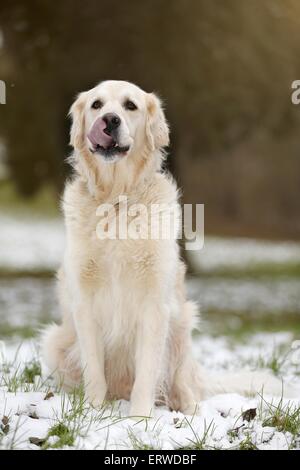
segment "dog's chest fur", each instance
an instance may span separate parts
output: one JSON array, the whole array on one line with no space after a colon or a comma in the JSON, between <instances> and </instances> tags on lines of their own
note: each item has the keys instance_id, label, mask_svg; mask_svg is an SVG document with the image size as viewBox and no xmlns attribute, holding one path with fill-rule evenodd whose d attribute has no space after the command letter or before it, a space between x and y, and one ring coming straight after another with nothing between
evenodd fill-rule
<instances>
[{"instance_id":1,"label":"dog's chest fur","mask_svg":"<svg viewBox=\"0 0 300 470\"><path fill-rule=\"evenodd\" d=\"M116 348L120 342L124 347L124 341L130 342L137 324L137 320L143 306L145 293L153 291L153 282L157 287L160 281L159 276L163 271L163 264L176 259L172 252L177 250L177 242L172 242L172 249L165 250L165 254L170 260L162 258L160 242L151 240L137 240L127 239L123 240L99 239L96 232L96 227L100 220L97 211L99 204L89 193L85 185L79 180L75 180L66 189L64 200L64 207L67 235L67 245L65 261L65 269L69 272L74 270L85 290L90 291L94 299L94 314L107 344L113 344ZM142 203L149 208L152 202L159 203L160 199L171 204L176 203L176 188L163 175L159 175L156 181L148 187L147 193L133 194L128 201L128 206L132 203ZM116 203L114 213L109 217L117 217L122 208ZM104 203L112 202L105 199ZM126 330L126 338L123 337Z\"/></svg>"}]
</instances>

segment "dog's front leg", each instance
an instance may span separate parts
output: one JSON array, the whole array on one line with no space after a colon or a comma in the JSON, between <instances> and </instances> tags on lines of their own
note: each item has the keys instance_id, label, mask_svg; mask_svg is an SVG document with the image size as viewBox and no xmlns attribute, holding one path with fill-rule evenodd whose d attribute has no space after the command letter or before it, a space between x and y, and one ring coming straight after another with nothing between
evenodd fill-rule
<instances>
[{"instance_id":1,"label":"dog's front leg","mask_svg":"<svg viewBox=\"0 0 300 470\"><path fill-rule=\"evenodd\" d=\"M104 348L102 335L100 330L93 317L93 298L91 294L90 296L81 296L80 300L75 310L74 320L80 348L81 360L83 371L85 393L87 401L94 407L100 407L103 403L107 390L104 368Z\"/></svg>"},{"instance_id":2,"label":"dog's front leg","mask_svg":"<svg viewBox=\"0 0 300 470\"><path fill-rule=\"evenodd\" d=\"M130 415L135 417L144 416L150 416L154 407L156 390L163 363L168 327L168 312L161 306L154 305L150 300L148 306L141 310L137 331L136 353L135 360L135 380L131 395L131 402Z\"/></svg>"}]
</instances>

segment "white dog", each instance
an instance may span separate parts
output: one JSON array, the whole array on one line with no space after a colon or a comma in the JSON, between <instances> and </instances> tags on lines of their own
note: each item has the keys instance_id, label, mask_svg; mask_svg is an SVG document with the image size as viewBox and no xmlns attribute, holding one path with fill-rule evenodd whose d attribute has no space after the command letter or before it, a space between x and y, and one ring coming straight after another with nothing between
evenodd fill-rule
<instances>
[{"instance_id":1,"label":"white dog","mask_svg":"<svg viewBox=\"0 0 300 470\"><path fill-rule=\"evenodd\" d=\"M132 84L121 81L105 81L91 90L80 94L71 109L72 119L71 144L74 148L72 160L75 171L74 179L66 185L63 201L67 240L63 265L58 274L62 321L60 326L52 325L45 331L42 345L44 358L49 368L65 387L74 387L83 380L87 399L94 407L100 407L105 399L131 399L131 416L149 416L156 402L167 404L170 408L190 414L195 411L204 394L212 390L192 354L191 336L196 310L194 303L186 301L184 285L185 267L180 259L176 236L166 239L136 238L114 239L97 237L98 207L109 202L116 209L112 217L123 211L118 196L127 196L128 204L141 203L149 210L153 204L163 204L165 209L156 211L157 221L177 205L177 187L169 175L161 170L164 148L169 142L168 126L159 99L153 94L149 94ZM244 381L241 376L231 380L231 388L240 391L260 386L248 376ZM215 383L214 390L225 390L226 386L220 377L220 387ZM149 225L145 214L144 225Z\"/></svg>"}]
</instances>

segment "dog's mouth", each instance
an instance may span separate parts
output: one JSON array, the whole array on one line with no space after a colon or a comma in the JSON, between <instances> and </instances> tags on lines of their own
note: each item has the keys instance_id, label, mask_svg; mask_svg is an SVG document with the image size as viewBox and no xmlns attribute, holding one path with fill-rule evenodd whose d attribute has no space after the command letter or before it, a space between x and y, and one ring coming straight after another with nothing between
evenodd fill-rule
<instances>
[{"instance_id":1,"label":"dog's mouth","mask_svg":"<svg viewBox=\"0 0 300 470\"><path fill-rule=\"evenodd\" d=\"M121 121L117 115L108 113L102 117L99 117L92 126L87 136L90 144L89 148L92 154L99 154L107 160L112 160L116 157L124 157L129 150L130 145L120 145L119 129Z\"/></svg>"},{"instance_id":2,"label":"dog's mouth","mask_svg":"<svg viewBox=\"0 0 300 470\"><path fill-rule=\"evenodd\" d=\"M113 141L109 146L105 147L104 147L99 144L97 144L91 148L90 147L90 151L94 154L99 154L104 157L107 158L111 158L115 156L125 156L131 147L129 145L123 146L119 145L117 142Z\"/></svg>"}]
</instances>

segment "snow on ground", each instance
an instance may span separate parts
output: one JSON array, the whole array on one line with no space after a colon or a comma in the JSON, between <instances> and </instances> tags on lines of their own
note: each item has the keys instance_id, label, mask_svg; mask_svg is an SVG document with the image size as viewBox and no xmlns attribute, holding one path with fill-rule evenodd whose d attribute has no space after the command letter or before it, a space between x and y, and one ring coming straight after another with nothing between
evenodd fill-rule
<instances>
[{"instance_id":1,"label":"snow on ground","mask_svg":"<svg viewBox=\"0 0 300 470\"><path fill-rule=\"evenodd\" d=\"M300 278L282 278L274 279L266 278L257 280L249 278L229 279L216 276L212 278L190 278L187 283L189 295L199 303L202 312L210 311L214 310L220 312L229 311L234 312L249 311L258 313L263 312L271 312L275 315L279 313L299 312L300 306Z\"/></svg>"},{"instance_id":2,"label":"snow on ground","mask_svg":"<svg viewBox=\"0 0 300 470\"><path fill-rule=\"evenodd\" d=\"M116 402L99 411L91 409L82 399L80 395L66 395L57 391L51 379L44 373L40 376L37 347L35 341L27 341L20 345L16 343L1 344L1 360L2 378L0 386L0 448L38 449L42 446L49 448L106 449L137 449L141 448L172 449L191 447L197 449L255 449L279 449L300 448L300 400L282 400L272 397L245 397L235 394L218 395L202 402L200 416L186 416L178 412L171 412L165 408L156 408L153 419L128 418L129 403L125 401ZM202 364L212 372L238 367L255 368L263 354L265 364L274 357L275 352L285 346L286 350L282 357L281 372L288 381L300 386L300 345L298 341L291 344L292 338L289 334L260 334L253 337L244 345L233 345L225 338L213 339L207 336L196 337L194 343L195 351Z\"/></svg>"},{"instance_id":3,"label":"snow on ground","mask_svg":"<svg viewBox=\"0 0 300 470\"><path fill-rule=\"evenodd\" d=\"M129 402L119 401L97 412L86 405L80 393L67 396L58 390L43 368L40 376L40 360L36 340L21 342L20 338L0 343L0 448L36 449L43 448L126 449L150 448L167 449L190 447L200 449L230 448L249 449L277 449L300 448L300 399L289 402L271 397L243 397L237 394L223 394L203 401L200 416L187 416L161 408L156 408L153 419L132 419L128 417ZM15 218L0 213L0 267L3 275L0 279L0 324L12 327L29 326L35 328L41 323L57 319L58 313L54 279L30 277L32 271L54 271L61 263L64 241L64 230L62 219ZM188 280L189 295L199 301L202 312L219 312L220 319L227 312L286 314L300 312L300 280L296 277L266 277L258 279L241 276L233 278L214 275ZM262 333L247 338L243 336L241 344L231 337L212 338L206 334L194 337L195 354L201 364L211 372L218 374L225 371L266 368L284 377L286 381L300 387L300 344L291 333L270 334ZM284 243L237 239L221 239L206 237L204 250L193 252L195 266L205 272L227 269L242 269L266 264L281 265L300 262L300 244L289 242ZM28 277L4 277L6 271L28 273Z\"/></svg>"},{"instance_id":4,"label":"snow on ground","mask_svg":"<svg viewBox=\"0 0 300 470\"><path fill-rule=\"evenodd\" d=\"M191 260L194 264L196 268L200 268L204 271L211 271L222 268L235 268L239 269L245 267L258 266L268 264L280 264L300 262L300 243L288 241L284 242L255 240L253 239L229 238L206 237L203 250L191 252Z\"/></svg>"},{"instance_id":5,"label":"snow on ground","mask_svg":"<svg viewBox=\"0 0 300 470\"><path fill-rule=\"evenodd\" d=\"M0 321L12 326L33 325L48 318L56 318L58 311L54 289L55 285L54 279L40 279L30 276L33 271L55 271L61 262L64 244L64 231L62 219L56 219L18 218L0 214L0 268L2 272L12 271L17 275L20 271L29 273L27 278L0 278ZM266 277L258 279L238 276L234 279L215 275L214 277L190 279L188 283L189 295L199 302L202 312L216 311L249 312L295 313L299 312L300 300L300 277ZM283 263L300 263L300 243L264 242L252 240L232 239L219 239L206 237L204 249L199 252L193 252L192 255L197 266L206 271L222 268L247 268L251 265L270 262L279 266Z\"/></svg>"},{"instance_id":6,"label":"snow on ground","mask_svg":"<svg viewBox=\"0 0 300 470\"><path fill-rule=\"evenodd\" d=\"M42 279L26 277L5 279L0 279L0 325L4 324L14 328L27 326L33 328L38 327L40 323L44 323L58 318L59 311L55 287L55 280L53 275L53 279Z\"/></svg>"},{"instance_id":7,"label":"snow on ground","mask_svg":"<svg viewBox=\"0 0 300 470\"><path fill-rule=\"evenodd\" d=\"M213 279L197 278L189 279L187 283L189 297L197 301L203 314L212 311L219 312L221 316L225 311L238 312L253 312L257 314L270 312L274 315L278 314L299 312L300 300L300 279L266 279L258 281L254 279L230 279L214 277ZM26 277L20 278L0 279L0 325L7 324L14 328L27 326L34 328L45 322L58 318L59 311L55 289L55 279L42 279Z\"/></svg>"},{"instance_id":8,"label":"snow on ground","mask_svg":"<svg viewBox=\"0 0 300 470\"><path fill-rule=\"evenodd\" d=\"M64 229L62 219L30 218L30 220L21 217L15 218L0 212L0 267L18 270L27 269L56 269L61 262L64 243ZM209 271L220 268L240 268L253 265L300 262L300 244L295 242L278 242L233 238L227 239L210 237L206 237L203 250L190 252L191 258L195 265L205 271Z\"/></svg>"},{"instance_id":9,"label":"snow on ground","mask_svg":"<svg viewBox=\"0 0 300 470\"><path fill-rule=\"evenodd\" d=\"M26 271L43 269L56 269L61 261L63 252L64 240L64 227L61 219L30 218L30 220L21 217L17 218L8 215L0 214L0 265L2 269L8 269L18 271L26 270Z\"/></svg>"}]
</instances>

